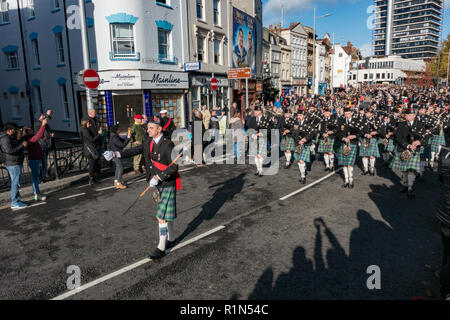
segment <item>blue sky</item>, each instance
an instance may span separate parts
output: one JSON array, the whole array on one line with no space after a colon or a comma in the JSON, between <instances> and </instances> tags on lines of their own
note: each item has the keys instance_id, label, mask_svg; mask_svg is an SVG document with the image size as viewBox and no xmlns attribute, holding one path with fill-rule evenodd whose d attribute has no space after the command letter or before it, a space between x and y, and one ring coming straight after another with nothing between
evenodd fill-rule
<instances>
[{"instance_id":1,"label":"blue sky","mask_svg":"<svg viewBox=\"0 0 450 320\"><path fill-rule=\"evenodd\" d=\"M331 16L319 19L316 19L316 28L318 36L322 37L327 31L332 38L334 31L336 43L341 43L346 44L349 40L354 45L362 50L363 55L369 55L371 52L371 46L372 32L367 25L368 21L372 13L367 13L369 7L374 4L373 0L263 0L263 24L266 28L271 24L281 23L281 3L284 1L284 20L283 27L288 27L291 22L299 21L303 24L313 27L313 8L316 7L316 16L321 16L330 12ZM445 0L445 4L443 30L443 37L450 33L450 0Z\"/></svg>"}]
</instances>

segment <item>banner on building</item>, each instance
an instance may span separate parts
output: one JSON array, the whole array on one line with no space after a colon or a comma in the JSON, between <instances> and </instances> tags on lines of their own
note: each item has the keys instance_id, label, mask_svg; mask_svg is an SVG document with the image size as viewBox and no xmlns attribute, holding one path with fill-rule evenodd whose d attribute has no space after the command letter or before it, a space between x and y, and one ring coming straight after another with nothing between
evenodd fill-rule
<instances>
[{"instance_id":1,"label":"banner on building","mask_svg":"<svg viewBox=\"0 0 450 320\"><path fill-rule=\"evenodd\" d=\"M233 8L233 49L232 58L233 68L251 68L252 76L253 78L255 76L256 40L255 42L256 30L256 23L255 19L239 9Z\"/></svg>"}]
</instances>

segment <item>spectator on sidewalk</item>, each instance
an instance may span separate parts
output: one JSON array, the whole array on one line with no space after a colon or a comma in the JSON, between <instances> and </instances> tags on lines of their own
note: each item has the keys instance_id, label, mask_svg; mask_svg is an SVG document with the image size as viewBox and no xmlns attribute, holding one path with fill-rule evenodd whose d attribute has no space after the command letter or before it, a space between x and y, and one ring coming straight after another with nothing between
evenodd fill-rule
<instances>
[{"instance_id":1,"label":"spectator on sidewalk","mask_svg":"<svg viewBox=\"0 0 450 320\"><path fill-rule=\"evenodd\" d=\"M15 123L5 123L5 132L0 134L0 147L2 155L2 161L9 173L11 182L11 209L16 210L28 207L28 204L21 202L19 190L24 158L24 150L28 144L26 141L19 142L17 136L19 132L18 127Z\"/></svg>"},{"instance_id":2,"label":"spectator on sidewalk","mask_svg":"<svg viewBox=\"0 0 450 320\"><path fill-rule=\"evenodd\" d=\"M131 128L131 143L132 143L131 147L133 148L138 146L141 145L146 138L146 134L142 126L142 116L140 115L135 115L134 118L134 123ZM142 170L143 163L143 159L141 154L134 156L133 161L133 167L135 174L139 174L143 173L143 168Z\"/></svg>"},{"instance_id":3,"label":"spectator on sidewalk","mask_svg":"<svg viewBox=\"0 0 450 320\"><path fill-rule=\"evenodd\" d=\"M39 140L44 156L42 160L41 171L42 182L46 182L51 179L48 175L48 158L49 154L55 146L54 139L54 134L50 127L48 123L45 125L45 130L42 138ZM39 121L42 122L46 119L51 119L52 110L47 110L45 115L40 115Z\"/></svg>"},{"instance_id":4,"label":"spectator on sidewalk","mask_svg":"<svg viewBox=\"0 0 450 320\"><path fill-rule=\"evenodd\" d=\"M228 124L227 114L225 110L223 110L218 112L221 112L221 117L219 120L219 131L222 136L224 136L225 135Z\"/></svg>"},{"instance_id":5,"label":"spectator on sidewalk","mask_svg":"<svg viewBox=\"0 0 450 320\"><path fill-rule=\"evenodd\" d=\"M202 115L202 120L203 122L204 130L208 130L210 128L211 114L206 105L204 105L203 104L201 113Z\"/></svg>"},{"instance_id":6,"label":"spectator on sidewalk","mask_svg":"<svg viewBox=\"0 0 450 320\"><path fill-rule=\"evenodd\" d=\"M108 149L114 152L119 152L121 153L123 149L127 146L130 141L131 136L131 132L129 132L127 138L125 139L120 136L120 131L118 125L113 125L110 129L109 145ZM126 189L127 187L122 180L123 170L123 166L121 158L112 158L115 165L115 177L114 184L117 189Z\"/></svg>"},{"instance_id":7,"label":"spectator on sidewalk","mask_svg":"<svg viewBox=\"0 0 450 320\"><path fill-rule=\"evenodd\" d=\"M238 142L234 142L234 153L235 157L239 160L240 159L242 155L240 151L241 147L241 141L243 141L244 132L243 134L244 126L244 121L245 120L241 119L241 115L237 110L230 120L230 125L234 135L238 136Z\"/></svg>"},{"instance_id":8,"label":"spectator on sidewalk","mask_svg":"<svg viewBox=\"0 0 450 320\"><path fill-rule=\"evenodd\" d=\"M92 147L93 147L97 154L101 154L102 147L101 147L103 142L102 139L103 134L103 130L100 126L99 121L96 115L96 110L94 109L88 109L88 120L90 124L89 128L90 134L91 137L95 137L98 133L100 136L99 138L95 140L95 142ZM100 157L96 158L93 164L93 176L96 180L97 177L100 173Z\"/></svg>"},{"instance_id":9,"label":"spectator on sidewalk","mask_svg":"<svg viewBox=\"0 0 450 320\"><path fill-rule=\"evenodd\" d=\"M89 184L92 184L98 182L95 174L96 164L99 162L100 154L97 148L98 142L101 138L102 129L100 128L97 132L93 133L91 129L92 127L91 120L84 118L81 121L81 135L84 145L84 156L88 159L89 163Z\"/></svg>"},{"instance_id":10,"label":"spectator on sidewalk","mask_svg":"<svg viewBox=\"0 0 450 320\"><path fill-rule=\"evenodd\" d=\"M28 155L28 165L31 171L32 184L34 195L34 201L44 200L43 201L47 199L47 197L40 193L39 184L40 167L44 157L44 153L39 142L43 136L46 130L46 126L49 121L46 117L42 122L39 130L36 135L31 127L24 127L25 136L21 139L27 142L27 146L26 148Z\"/></svg>"}]
</instances>

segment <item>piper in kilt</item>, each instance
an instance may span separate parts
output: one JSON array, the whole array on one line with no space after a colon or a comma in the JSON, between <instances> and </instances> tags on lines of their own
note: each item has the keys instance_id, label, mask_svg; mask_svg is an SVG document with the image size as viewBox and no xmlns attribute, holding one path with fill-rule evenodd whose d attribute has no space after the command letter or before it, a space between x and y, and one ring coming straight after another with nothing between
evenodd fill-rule
<instances>
[{"instance_id":1,"label":"piper in kilt","mask_svg":"<svg viewBox=\"0 0 450 320\"><path fill-rule=\"evenodd\" d=\"M147 130L148 136L143 144L131 149L124 150L121 155L122 158L130 157L138 154L142 154L144 159L146 169L147 181L151 187L155 187L161 196L157 208L156 218L157 218L159 230L159 243L155 251L150 256L152 260L160 259L166 255L165 250L172 248L175 244L173 222L176 217L176 193L181 187L181 181L178 172L178 167L176 163L172 163L172 153L174 146L173 142L169 138L164 136L162 131L164 122L160 117L155 117L148 123Z\"/></svg>"},{"instance_id":2,"label":"piper in kilt","mask_svg":"<svg viewBox=\"0 0 450 320\"><path fill-rule=\"evenodd\" d=\"M395 124L391 122L391 118L388 116L384 116L383 118L383 122L381 125L381 130L382 134L380 138L382 145L383 143L382 150L382 155L384 162L384 166L388 166L392 156L395 148L394 145L393 140L393 136L395 129L396 124Z\"/></svg>"},{"instance_id":3,"label":"piper in kilt","mask_svg":"<svg viewBox=\"0 0 450 320\"><path fill-rule=\"evenodd\" d=\"M263 117L261 107L257 104L254 109L254 116L250 118L249 129L254 129L257 133L252 136L252 138L257 144L257 151L255 157L255 162L257 170L258 171L254 174L260 177L263 176L263 163L264 159L263 156L267 154L267 141L263 134L260 130L264 129L269 130L271 126L271 121L269 117L265 115Z\"/></svg>"},{"instance_id":4,"label":"piper in kilt","mask_svg":"<svg viewBox=\"0 0 450 320\"><path fill-rule=\"evenodd\" d=\"M357 153L357 146L358 140L361 136L361 129L360 124L358 120L352 117L352 109L348 107L344 109L344 117L339 119L338 124L337 138L343 142L339 150L338 157L338 164L343 166L345 181L344 188L354 188L353 172L353 168L355 161ZM350 153L347 155L344 154L344 148L350 148Z\"/></svg>"},{"instance_id":5,"label":"piper in kilt","mask_svg":"<svg viewBox=\"0 0 450 320\"><path fill-rule=\"evenodd\" d=\"M431 129L432 136L431 140L430 157L429 165L432 170L434 167L434 163L435 159L438 159L442 146L446 147L444 132L448 130L448 113L445 117L441 115L442 120L439 121L439 117L437 121L430 120L434 122ZM441 108L436 108L438 113Z\"/></svg>"},{"instance_id":6,"label":"piper in kilt","mask_svg":"<svg viewBox=\"0 0 450 320\"><path fill-rule=\"evenodd\" d=\"M315 137L316 133L312 128L310 123L306 121L305 117L305 113L303 110L299 110L297 114L297 121L295 122L293 134L296 145L296 151L294 154L294 158L298 163L299 168L301 177L300 181L302 184L306 184L306 163L310 162L311 151L311 147L312 139Z\"/></svg>"},{"instance_id":7,"label":"piper in kilt","mask_svg":"<svg viewBox=\"0 0 450 320\"><path fill-rule=\"evenodd\" d=\"M390 165L391 169L402 171L402 180L404 187L402 192L407 192L407 194L410 199L415 197L413 190L414 183L416 177L416 173L420 171L420 151L421 145L425 144L425 135L424 126L419 122L415 120L415 114L413 108L408 108L405 115L407 121L400 122L397 129L394 140L397 150L393 160ZM411 153L411 158L407 161L403 161L401 158L401 154L406 150Z\"/></svg>"},{"instance_id":8,"label":"piper in kilt","mask_svg":"<svg viewBox=\"0 0 450 320\"><path fill-rule=\"evenodd\" d=\"M362 121L361 126L362 131L361 133L364 138L362 139L359 154L362 158L363 165L364 169L363 175L370 173L371 177L375 175L375 166L376 158L379 158L380 156L378 145L378 136L381 135L381 125L378 120L378 119L374 117L374 110L370 107L366 110L365 119ZM369 157L370 159L370 168L369 165Z\"/></svg>"},{"instance_id":9,"label":"piper in kilt","mask_svg":"<svg viewBox=\"0 0 450 320\"><path fill-rule=\"evenodd\" d=\"M290 109L287 109L280 123L280 131L282 136L281 143L280 147L282 152L284 152L286 159L286 164L285 168L287 169L290 167L291 163L292 152L296 151L296 145L292 133L294 125L295 120L292 116Z\"/></svg>"},{"instance_id":10,"label":"piper in kilt","mask_svg":"<svg viewBox=\"0 0 450 320\"><path fill-rule=\"evenodd\" d=\"M321 138L319 144L318 152L323 154L325 166L325 171L334 171L334 155L335 141L335 137L337 130L336 122L337 120L335 116L332 116L330 108L325 107L323 112L324 118L321 123L320 128L320 134Z\"/></svg>"}]
</instances>

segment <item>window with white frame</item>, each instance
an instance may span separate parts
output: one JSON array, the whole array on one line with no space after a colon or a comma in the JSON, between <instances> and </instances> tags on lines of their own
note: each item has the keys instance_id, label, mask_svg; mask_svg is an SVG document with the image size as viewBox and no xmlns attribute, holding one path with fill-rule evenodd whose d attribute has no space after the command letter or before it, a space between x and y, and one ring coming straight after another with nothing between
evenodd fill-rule
<instances>
[{"instance_id":1,"label":"window with white frame","mask_svg":"<svg viewBox=\"0 0 450 320\"><path fill-rule=\"evenodd\" d=\"M218 40L214 40L214 63L217 64L221 64L221 48L220 41Z\"/></svg>"},{"instance_id":2,"label":"window with white frame","mask_svg":"<svg viewBox=\"0 0 450 320\"><path fill-rule=\"evenodd\" d=\"M32 45L32 49L33 53L35 66L40 66L40 58L39 51L38 40L36 39L32 39L34 40L31 40Z\"/></svg>"},{"instance_id":3,"label":"window with white frame","mask_svg":"<svg viewBox=\"0 0 450 320\"><path fill-rule=\"evenodd\" d=\"M35 17L35 11L34 4L34 0L28 0L29 15L30 19L31 17Z\"/></svg>"},{"instance_id":4,"label":"window with white frame","mask_svg":"<svg viewBox=\"0 0 450 320\"><path fill-rule=\"evenodd\" d=\"M204 6L203 1L205 0L196 0L196 6L197 18L200 19L204 19L203 10L204 10Z\"/></svg>"},{"instance_id":5,"label":"window with white frame","mask_svg":"<svg viewBox=\"0 0 450 320\"><path fill-rule=\"evenodd\" d=\"M56 47L57 51L57 58L58 64L62 64L65 63L65 56L64 49L63 38L62 33L59 33L55 34Z\"/></svg>"},{"instance_id":6,"label":"window with white frame","mask_svg":"<svg viewBox=\"0 0 450 320\"><path fill-rule=\"evenodd\" d=\"M204 42L204 38L200 37L197 37L197 57L198 61L205 61L205 57Z\"/></svg>"},{"instance_id":7,"label":"window with white frame","mask_svg":"<svg viewBox=\"0 0 450 320\"><path fill-rule=\"evenodd\" d=\"M111 24L111 30L112 48L113 54L115 58L120 57L134 57L136 54L135 48L134 29L134 24Z\"/></svg>"},{"instance_id":8,"label":"window with white frame","mask_svg":"<svg viewBox=\"0 0 450 320\"><path fill-rule=\"evenodd\" d=\"M37 107L39 109L35 111L43 114L43 106L41 90L40 86L36 86L34 87L35 95L35 104Z\"/></svg>"},{"instance_id":9,"label":"window with white frame","mask_svg":"<svg viewBox=\"0 0 450 320\"><path fill-rule=\"evenodd\" d=\"M220 0L213 0L213 16L214 24L216 25L220 25Z\"/></svg>"},{"instance_id":10,"label":"window with white frame","mask_svg":"<svg viewBox=\"0 0 450 320\"><path fill-rule=\"evenodd\" d=\"M1 0L0 7L0 13L1 11L0 18L0 23L7 23L10 21L9 18L8 4L7 0Z\"/></svg>"},{"instance_id":11,"label":"window with white frame","mask_svg":"<svg viewBox=\"0 0 450 320\"><path fill-rule=\"evenodd\" d=\"M59 0L52 0L53 4L53 9L60 9L60 4Z\"/></svg>"},{"instance_id":12,"label":"window with white frame","mask_svg":"<svg viewBox=\"0 0 450 320\"><path fill-rule=\"evenodd\" d=\"M159 52L158 50L159 55L159 59L161 59L166 60L170 58L170 33L171 31L160 28L158 28L158 42Z\"/></svg>"},{"instance_id":13,"label":"window with white frame","mask_svg":"<svg viewBox=\"0 0 450 320\"><path fill-rule=\"evenodd\" d=\"M64 110L65 119L69 119L70 118L69 107L68 97L66 85L65 84L61 84L59 85L60 89L61 99L62 99Z\"/></svg>"},{"instance_id":14,"label":"window with white frame","mask_svg":"<svg viewBox=\"0 0 450 320\"><path fill-rule=\"evenodd\" d=\"M6 57L7 65L7 69L15 69L19 68L19 64L18 53L17 51L12 51L14 52L9 52L5 53Z\"/></svg>"}]
</instances>

